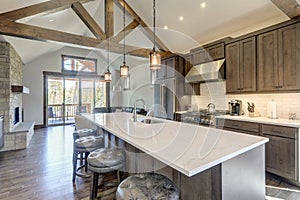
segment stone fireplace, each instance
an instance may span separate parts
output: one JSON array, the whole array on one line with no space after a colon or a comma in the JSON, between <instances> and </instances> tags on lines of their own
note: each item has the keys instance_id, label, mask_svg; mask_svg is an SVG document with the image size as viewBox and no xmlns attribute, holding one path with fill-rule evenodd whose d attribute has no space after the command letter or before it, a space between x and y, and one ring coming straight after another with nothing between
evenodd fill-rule
<instances>
[{"instance_id":1,"label":"stone fireplace","mask_svg":"<svg viewBox=\"0 0 300 200\"><path fill-rule=\"evenodd\" d=\"M12 92L11 87L13 85L22 85L22 68L23 64L21 58L12 46L8 43L4 41L0 41L0 116L3 116L4 120L4 132L5 144L1 151L19 149L18 143L19 145L25 137L20 137L20 131L17 135L15 131L21 129L17 128L17 127L23 119L21 119L22 103L22 94L18 93ZM25 143L27 144L29 143L25 138ZM24 145L21 145L23 149Z\"/></svg>"}]
</instances>

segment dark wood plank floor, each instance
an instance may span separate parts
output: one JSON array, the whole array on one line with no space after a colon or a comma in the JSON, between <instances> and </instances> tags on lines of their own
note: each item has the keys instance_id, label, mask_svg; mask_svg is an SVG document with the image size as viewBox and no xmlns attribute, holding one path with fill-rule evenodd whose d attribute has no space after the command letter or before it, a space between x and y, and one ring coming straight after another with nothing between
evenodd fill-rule
<instances>
[{"instance_id":1,"label":"dark wood plank floor","mask_svg":"<svg viewBox=\"0 0 300 200\"><path fill-rule=\"evenodd\" d=\"M35 130L35 133L28 149L22 150L0 153L0 200L9 199L56 199L88 199L90 184L91 179L76 178L76 184L72 184L72 146L73 139L72 133L75 127L71 126L60 126L56 127L50 127L46 129L41 129Z\"/></svg>"},{"instance_id":2,"label":"dark wood plank floor","mask_svg":"<svg viewBox=\"0 0 300 200\"><path fill-rule=\"evenodd\" d=\"M87 200L89 195L90 179L76 178L76 184L72 184L72 138L73 126L58 126L35 130L35 133L28 149L22 150L6 152L0 152L0 200L26 200L30 199L49 200L82 199ZM289 184L272 175L267 174L266 199L271 200L300 200L300 188Z\"/></svg>"}]
</instances>

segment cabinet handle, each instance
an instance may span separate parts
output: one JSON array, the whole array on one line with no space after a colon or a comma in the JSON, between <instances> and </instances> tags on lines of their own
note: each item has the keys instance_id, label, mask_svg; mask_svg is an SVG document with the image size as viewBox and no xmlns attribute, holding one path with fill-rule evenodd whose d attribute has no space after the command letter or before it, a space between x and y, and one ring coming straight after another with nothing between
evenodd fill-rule
<instances>
[{"instance_id":1,"label":"cabinet handle","mask_svg":"<svg viewBox=\"0 0 300 200\"><path fill-rule=\"evenodd\" d=\"M231 126L237 127L241 127L241 125L239 124L234 124Z\"/></svg>"},{"instance_id":2,"label":"cabinet handle","mask_svg":"<svg viewBox=\"0 0 300 200\"><path fill-rule=\"evenodd\" d=\"M283 88L283 86L275 86L275 88L280 89L278 88Z\"/></svg>"},{"instance_id":3,"label":"cabinet handle","mask_svg":"<svg viewBox=\"0 0 300 200\"><path fill-rule=\"evenodd\" d=\"M237 88L237 90L243 90L243 88Z\"/></svg>"},{"instance_id":4,"label":"cabinet handle","mask_svg":"<svg viewBox=\"0 0 300 200\"><path fill-rule=\"evenodd\" d=\"M277 134L283 134L281 133L283 132L279 131L272 129L271 132Z\"/></svg>"}]
</instances>

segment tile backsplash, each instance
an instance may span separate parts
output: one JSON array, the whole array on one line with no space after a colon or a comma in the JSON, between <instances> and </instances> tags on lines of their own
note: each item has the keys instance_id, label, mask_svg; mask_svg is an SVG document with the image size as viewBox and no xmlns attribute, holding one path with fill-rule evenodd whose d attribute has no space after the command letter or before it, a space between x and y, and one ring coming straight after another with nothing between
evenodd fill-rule
<instances>
[{"instance_id":1,"label":"tile backsplash","mask_svg":"<svg viewBox=\"0 0 300 200\"><path fill-rule=\"evenodd\" d=\"M248 115L247 106L247 102L253 102L255 105L255 110L259 111L261 116L266 117L267 115L267 106L268 102L273 100L276 102L277 118L289 119L289 113L296 113L296 118L300 120L300 93L287 93L265 94L235 94L225 95L225 82L217 82L215 83L211 83L201 84L201 96L192 96L191 101L191 105L197 105L198 108L207 108L208 103L212 102L216 105L216 109L228 110L228 102L232 99L240 99L243 103L243 110L245 113L245 115Z\"/></svg>"}]
</instances>

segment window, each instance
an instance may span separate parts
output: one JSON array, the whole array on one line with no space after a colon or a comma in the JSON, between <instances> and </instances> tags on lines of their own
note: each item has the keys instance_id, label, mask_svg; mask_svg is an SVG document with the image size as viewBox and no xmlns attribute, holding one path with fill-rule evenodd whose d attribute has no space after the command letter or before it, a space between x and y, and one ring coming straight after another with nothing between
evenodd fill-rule
<instances>
[{"instance_id":1,"label":"window","mask_svg":"<svg viewBox=\"0 0 300 200\"><path fill-rule=\"evenodd\" d=\"M84 73L91 73L96 74L97 72L97 59L88 58L65 55L62 55L62 71L65 72Z\"/></svg>"}]
</instances>

